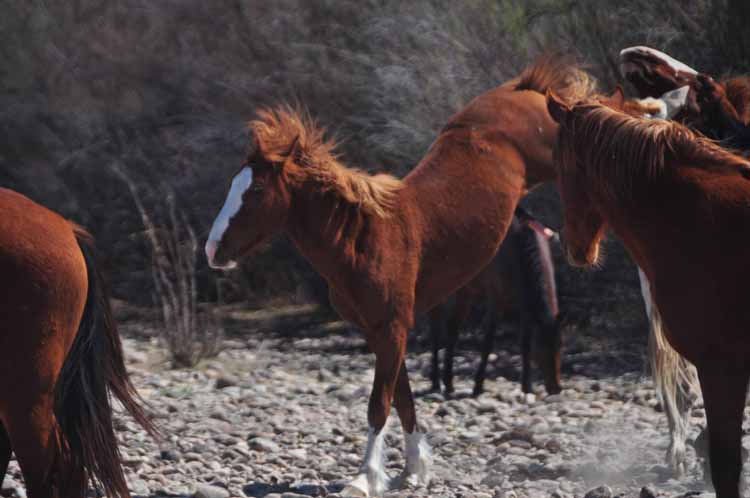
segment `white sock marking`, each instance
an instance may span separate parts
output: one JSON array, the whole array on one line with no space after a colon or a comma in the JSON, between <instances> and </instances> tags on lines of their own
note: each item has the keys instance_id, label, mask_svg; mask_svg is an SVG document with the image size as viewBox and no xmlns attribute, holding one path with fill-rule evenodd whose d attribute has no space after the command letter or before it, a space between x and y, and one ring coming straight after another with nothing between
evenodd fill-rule
<instances>
[{"instance_id":1,"label":"white sock marking","mask_svg":"<svg viewBox=\"0 0 750 498\"><path fill-rule=\"evenodd\" d=\"M385 470L384 454L385 442L385 436L387 429L387 422L377 435L371 426L368 432L368 441L363 462L361 466L358 474L347 486L341 493L347 495L370 497L378 497L383 495L389 488L389 478Z\"/></svg>"},{"instance_id":2,"label":"white sock marking","mask_svg":"<svg viewBox=\"0 0 750 498\"><path fill-rule=\"evenodd\" d=\"M433 461L431 451L427 439L426 434L415 430L412 434L404 433L405 443L405 457L406 461L405 476L408 480L413 475L416 479L418 484L424 486L428 486L431 478L430 469Z\"/></svg>"},{"instance_id":3,"label":"white sock marking","mask_svg":"<svg viewBox=\"0 0 750 498\"><path fill-rule=\"evenodd\" d=\"M644 46L627 47L619 52L621 57L629 53L642 53L649 54L661 60L674 70L683 72L694 75L697 74L697 71L684 63L675 59L672 57L662 52L652 48Z\"/></svg>"},{"instance_id":4,"label":"white sock marking","mask_svg":"<svg viewBox=\"0 0 750 498\"><path fill-rule=\"evenodd\" d=\"M226 266L218 266L214 264L214 260L215 254L227 228L231 220L241 209L244 195L247 190L252 184L253 172L250 167L244 167L233 179L230 189L223 206L213 223L205 248L206 255L210 266L213 268L230 268L237 265L233 262Z\"/></svg>"}]
</instances>

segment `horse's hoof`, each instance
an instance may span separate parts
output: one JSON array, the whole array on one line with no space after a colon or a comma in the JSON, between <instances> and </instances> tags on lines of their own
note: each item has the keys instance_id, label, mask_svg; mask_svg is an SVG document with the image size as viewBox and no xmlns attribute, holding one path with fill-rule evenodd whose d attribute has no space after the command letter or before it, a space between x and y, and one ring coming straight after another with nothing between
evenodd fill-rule
<instances>
[{"instance_id":1,"label":"horse's hoof","mask_svg":"<svg viewBox=\"0 0 750 498\"><path fill-rule=\"evenodd\" d=\"M366 474L360 474L352 480L341 492L342 496L355 498L369 498L369 487Z\"/></svg>"},{"instance_id":2,"label":"horse's hoof","mask_svg":"<svg viewBox=\"0 0 750 498\"><path fill-rule=\"evenodd\" d=\"M685 474L686 464L686 457L684 447L680 448L674 444L670 444L667 453L667 461L672 472L675 477L681 477Z\"/></svg>"},{"instance_id":3,"label":"horse's hoof","mask_svg":"<svg viewBox=\"0 0 750 498\"><path fill-rule=\"evenodd\" d=\"M483 388L484 387L474 387L472 394L473 397L476 398L480 396L485 392Z\"/></svg>"},{"instance_id":4,"label":"horse's hoof","mask_svg":"<svg viewBox=\"0 0 750 498\"><path fill-rule=\"evenodd\" d=\"M392 489L401 489L410 488L427 487L430 482L430 478L429 474L412 473L404 470L398 478L394 480L393 487Z\"/></svg>"},{"instance_id":5,"label":"horse's hoof","mask_svg":"<svg viewBox=\"0 0 750 498\"><path fill-rule=\"evenodd\" d=\"M372 472L369 476L367 473L360 473L340 492L342 496L354 498L376 498L382 496L389 488L389 484L386 476L380 475Z\"/></svg>"},{"instance_id":6,"label":"horse's hoof","mask_svg":"<svg viewBox=\"0 0 750 498\"><path fill-rule=\"evenodd\" d=\"M535 403L536 401L536 395L533 393L524 393L523 398L523 402L526 404L530 405Z\"/></svg>"}]
</instances>

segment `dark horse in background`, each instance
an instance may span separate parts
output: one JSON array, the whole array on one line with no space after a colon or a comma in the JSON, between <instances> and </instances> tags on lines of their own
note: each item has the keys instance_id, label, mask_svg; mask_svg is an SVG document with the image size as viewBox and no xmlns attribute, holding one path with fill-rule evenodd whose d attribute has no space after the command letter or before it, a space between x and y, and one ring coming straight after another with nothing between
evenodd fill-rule
<instances>
[{"instance_id":1,"label":"dark horse in background","mask_svg":"<svg viewBox=\"0 0 750 498\"><path fill-rule=\"evenodd\" d=\"M560 124L558 146L559 186L564 208L563 238L570 261L583 266L597 263L600 242L608 226L622 240L632 257L647 276L649 288L661 315L667 340L677 351L695 365L702 390L708 426L711 475L718 498L740 497L742 423L750 374L750 313L747 303L750 262L746 249L750 244L750 163L680 124L671 121L634 118L589 99L572 106L550 95L548 103L551 116Z\"/></svg>"},{"instance_id":2,"label":"dark horse in background","mask_svg":"<svg viewBox=\"0 0 750 498\"><path fill-rule=\"evenodd\" d=\"M22 195L6 189L0 189L0 272L3 280L0 289L0 482L5 475L13 451L17 456L30 498L80 498L85 496L89 479L100 483L109 497L129 498L113 425L110 395L117 399L131 416L153 435L154 430L137 402L137 396L125 368L120 340L111 314L109 301L94 259L92 238L82 229Z\"/></svg>"},{"instance_id":3,"label":"dark horse in background","mask_svg":"<svg viewBox=\"0 0 750 498\"><path fill-rule=\"evenodd\" d=\"M331 302L341 316L363 330L369 348L375 356L375 374L368 407L369 435L362 468L345 492L362 496L381 495L390 487L383 461L386 425L392 404L398 412L405 438L405 466L401 482L428 484L431 459L426 438L417 428L415 407L405 362L407 332L413 327L415 314L427 312L473 279L492 260L510 225L518 201L534 184L554 178L552 154L558 126L549 118L543 92L551 88L573 100L592 91L589 77L560 59L547 58L525 70L519 77L473 100L446 125L418 165L402 181L388 175L371 175L345 167L334 154L335 144L305 114L285 107L264 111L250 124L253 145L233 178L225 203L215 220L205 248L209 264L215 268L229 268L274 233L284 232L329 284Z\"/></svg>"},{"instance_id":4,"label":"dark horse in background","mask_svg":"<svg viewBox=\"0 0 750 498\"><path fill-rule=\"evenodd\" d=\"M558 308L554 263L552 258L549 240L555 233L543 226L524 209L518 206L506 237L493 261L471 282L456 293L454 300L437 307L430 312L430 330L433 346L431 379L433 391L440 391L440 373L438 351L443 337L445 344L443 383L447 395L453 393L453 360L460 327L468 317L475 302L484 298L486 311L481 328L483 332L480 362L475 375L474 396L482 394L489 354L492 352L499 320L503 314L518 309L522 359L521 383L524 394L532 394L532 358L541 369L548 394L556 394L561 391L560 377L562 330L566 321Z\"/></svg>"}]
</instances>

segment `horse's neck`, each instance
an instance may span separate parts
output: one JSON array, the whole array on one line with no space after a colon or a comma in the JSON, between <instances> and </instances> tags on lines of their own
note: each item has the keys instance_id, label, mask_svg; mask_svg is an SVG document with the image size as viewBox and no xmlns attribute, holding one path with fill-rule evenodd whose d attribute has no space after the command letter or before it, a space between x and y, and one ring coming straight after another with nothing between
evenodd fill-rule
<instances>
[{"instance_id":1,"label":"horse's neck","mask_svg":"<svg viewBox=\"0 0 750 498\"><path fill-rule=\"evenodd\" d=\"M535 130L530 140L522 137L515 142L521 153L524 158L525 168L525 177L526 189L530 190L542 184L555 181L556 179L556 171L553 158L553 151L557 138L558 127L555 123L542 122Z\"/></svg>"},{"instance_id":2,"label":"horse's neck","mask_svg":"<svg viewBox=\"0 0 750 498\"><path fill-rule=\"evenodd\" d=\"M301 253L311 264L329 283L334 284L353 272L359 256L357 252L357 241L368 225L368 215L356 207L337 198L334 194L308 193L296 196L287 226L288 234Z\"/></svg>"}]
</instances>

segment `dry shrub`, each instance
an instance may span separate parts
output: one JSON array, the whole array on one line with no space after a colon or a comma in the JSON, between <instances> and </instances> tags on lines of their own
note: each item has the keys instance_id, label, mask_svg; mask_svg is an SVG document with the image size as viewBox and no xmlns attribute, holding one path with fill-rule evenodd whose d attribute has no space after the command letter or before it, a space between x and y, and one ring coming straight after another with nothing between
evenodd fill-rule
<instances>
[{"instance_id":1,"label":"dry shrub","mask_svg":"<svg viewBox=\"0 0 750 498\"><path fill-rule=\"evenodd\" d=\"M145 207L140 192L141 187L117 164L112 167L115 174L124 181L130 192L143 224L145 236L151 249L151 269L153 284L154 300L161 310L163 322L161 337L170 354L173 365L180 367L192 367L203 358L216 355L220 348L223 330L217 317L209 312L201 312L197 303L196 264L199 252L198 239L186 215L178 209L174 193L168 186L163 200L166 213L163 223L157 223Z\"/></svg>"}]
</instances>

